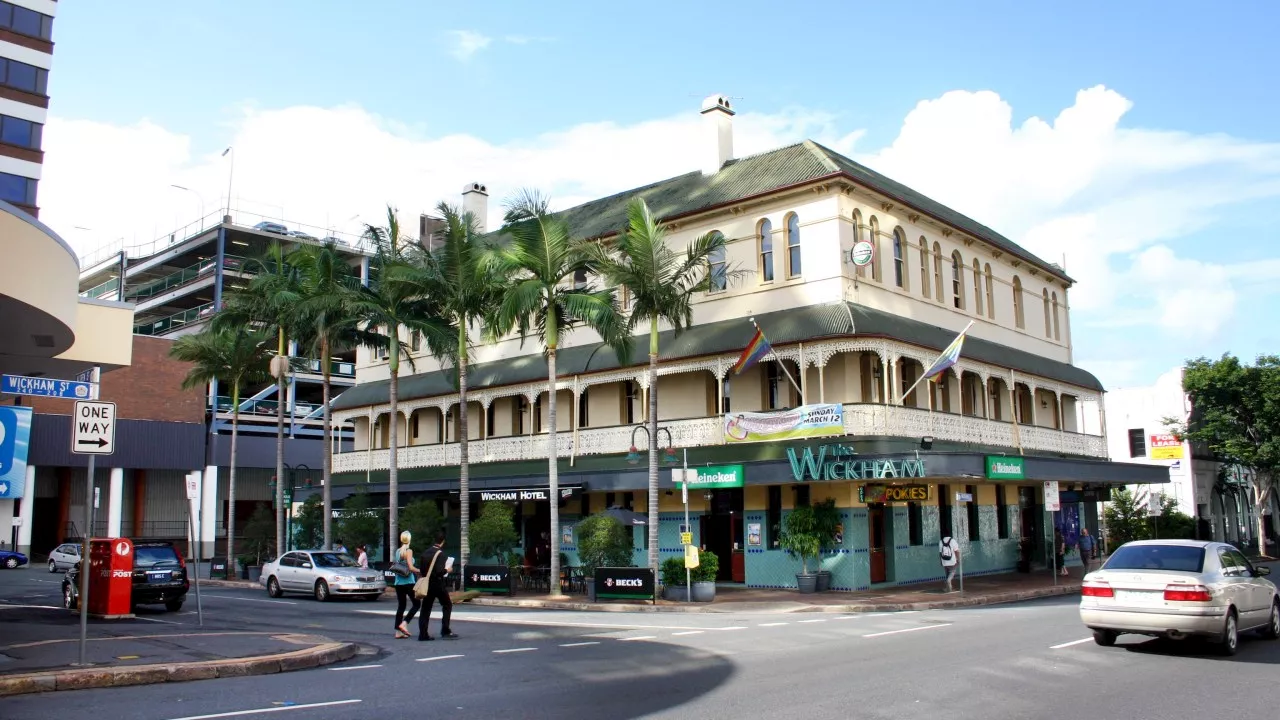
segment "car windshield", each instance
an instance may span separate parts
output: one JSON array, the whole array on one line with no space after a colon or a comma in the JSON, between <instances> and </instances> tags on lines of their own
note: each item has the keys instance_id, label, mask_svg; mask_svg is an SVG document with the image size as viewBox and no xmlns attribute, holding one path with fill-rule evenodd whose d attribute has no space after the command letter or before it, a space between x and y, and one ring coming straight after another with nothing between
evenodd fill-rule
<instances>
[{"instance_id":1,"label":"car windshield","mask_svg":"<svg viewBox=\"0 0 1280 720\"><path fill-rule=\"evenodd\" d=\"M1125 545L1118 549L1104 564L1103 570L1153 570L1198 573L1203 570L1204 550L1200 547L1173 545Z\"/></svg>"},{"instance_id":2,"label":"car windshield","mask_svg":"<svg viewBox=\"0 0 1280 720\"><path fill-rule=\"evenodd\" d=\"M348 555L343 553L337 553L327 552L325 553L311 553L314 561L318 567L332 568L345 567L359 567L354 559Z\"/></svg>"},{"instance_id":3,"label":"car windshield","mask_svg":"<svg viewBox=\"0 0 1280 720\"><path fill-rule=\"evenodd\" d=\"M135 547L134 558L134 566L140 568L152 567L165 564L172 564L176 565L178 561L175 551L169 547Z\"/></svg>"}]
</instances>

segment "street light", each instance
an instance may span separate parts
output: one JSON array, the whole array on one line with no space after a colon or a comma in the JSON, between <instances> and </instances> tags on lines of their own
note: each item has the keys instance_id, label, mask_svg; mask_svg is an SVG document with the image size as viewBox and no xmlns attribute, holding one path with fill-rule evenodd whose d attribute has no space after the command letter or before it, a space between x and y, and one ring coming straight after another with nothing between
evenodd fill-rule
<instances>
[{"instance_id":1,"label":"street light","mask_svg":"<svg viewBox=\"0 0 1280 720\"><path fill-rule=\"evenodd\" d=\"M205 215L205 207L203 198L201 194L189 188L175 184L171 184L170 187L185 191L193 194L198 198L200 205L200 217L201 227L203 230L203 223Z\"/></svg>"},{"instance_id":2,"label":"street light","mask_svg":"<svg viewBox=\"0 0 1280 720\"><path fill-rule=\"evenodd\" d=\"M631 440L631 446L626 459L628 463L634 465L638 463L640 458L640 452L636 444L636 433L643 430L648 440L648 429L646 425L636 425L633 429ZM674 463L678 460L674 451L672 436L669 429L664 427L658 427L659 439L664 431L667 435L668 441L668 446L663 449L663 463ZM646 448L648 444L646 441Z\"/></svg>"},{"instance_id":3,"label":"street light","mask_svg":"<svg viewBox=\"0 0 1280 720\"><path fill-rule=\"evenodd\" d=\"M222 157L226 157L229 153L231 156L229 162L230 164L228 178L228 188L226 208L226 215L230 216L231 212L232 184L234 169L234 156L233 147L229 146L222 152Z\"/></svg>"}]
</instances>

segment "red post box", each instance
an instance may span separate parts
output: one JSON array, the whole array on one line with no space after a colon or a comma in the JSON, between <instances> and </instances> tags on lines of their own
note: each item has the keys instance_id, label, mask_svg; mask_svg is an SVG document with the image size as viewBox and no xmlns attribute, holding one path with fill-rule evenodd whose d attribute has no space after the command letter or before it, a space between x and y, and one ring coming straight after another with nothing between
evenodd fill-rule
<instances>
[{"instance_id":1,"label":"red post box","mask_svg":"<svg viewBox=\"0 0 1280 720\"><path fill-rule=\"evenodd\" d=\"M134 549L130 540L124 538L90 539L90 564L88 608L89 614L106 619L132 617L131 601L134 557Z\"/></svg>"}]
</instances>

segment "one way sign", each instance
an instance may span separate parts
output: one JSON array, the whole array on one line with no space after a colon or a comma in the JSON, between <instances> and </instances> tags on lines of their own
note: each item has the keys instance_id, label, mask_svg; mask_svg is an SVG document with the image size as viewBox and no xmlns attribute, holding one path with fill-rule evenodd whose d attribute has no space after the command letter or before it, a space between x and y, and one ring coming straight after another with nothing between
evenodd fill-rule
<instances>
[{"instance_id":1,"label":"one way sign","mask_svg":"<svg viewBox=\"0 0 1280 720\"><path fill-rule=\"evenodd\" d=\"M77 401L74 408L72 442L72 452L80 454L109 455L114 453L116 404L112 402L89 401Z\"/></svg>"}]
</instances>

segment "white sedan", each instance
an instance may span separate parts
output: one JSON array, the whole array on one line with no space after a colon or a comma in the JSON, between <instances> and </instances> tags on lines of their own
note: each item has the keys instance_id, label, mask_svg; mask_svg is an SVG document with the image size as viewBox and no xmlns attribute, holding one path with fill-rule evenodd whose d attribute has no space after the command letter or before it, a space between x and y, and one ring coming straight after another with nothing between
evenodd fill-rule
<instances>
[{"instance_id":1,"label":"white sedan","mask_svg":"<svg viewBox=\"0 0 1280 720\"><path fill-rule=\"evenodd\" d=\"M1255 567L1237 548L1224 543L1182 540L1152 540L1127 543L1117 549L1100 569L1084 576L1080 609L1081 620L1092 630L1097 645L1112 646L1119 634L1134 634L1179 639L1194 636L1216 641L1224 655L1237 652L1240 632L1256 630L1266 639L1280 639L1280 591L1266 576L1271 573L1268 567Z\"/></svg>"},{"instance_id":2,"label":"white sedan","mask_svg":"<svg viewBox=\"0 0 1280 720\"><path fill-rule=\"evenodd\" d=\"M265 586L270 597L277 598L288 592L312 594L318 601L324 602L335 596L356 596L375 601L384 593L386 585L381 573L371 568L361 568L348 554L322 550L299 550L289 552L263 566L259 582Z\"/></svg>"}]
</instances>

